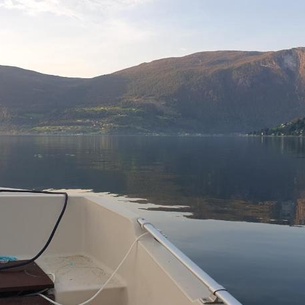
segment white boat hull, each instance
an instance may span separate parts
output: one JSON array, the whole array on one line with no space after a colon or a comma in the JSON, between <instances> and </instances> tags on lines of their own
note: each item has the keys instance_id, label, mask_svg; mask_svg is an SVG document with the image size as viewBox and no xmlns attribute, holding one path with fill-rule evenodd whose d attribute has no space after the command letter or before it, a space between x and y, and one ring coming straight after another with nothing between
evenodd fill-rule
<instances>
[{"instance_id":1,"label":"white boat hull","mask_svg":"<svg viewBox=\"0 0 305 305\"><path fill-rule=\"evenodd\" d=\"M115 197L84 196L84 195L70 195L66 211L51 243L45 252L37 259L37 263L55 282L55 294L56 302L66 305L79 304L95 296L89 304L134 305L175 305L202 304L213 294L209 288L193 274L162 245L149 234L143 235L146 231L139 225L137 215L125 209L117 203ZM15 256L19 259L27 259L33 257L44 245L59 215L63 205L63 195L55 195L20 193L1 193L0 198L0 255ZM112 279L98 295L94 296L118 267L122 263ZM233 298L232 305L241 304Z\"/></svg>"}]
</instances>

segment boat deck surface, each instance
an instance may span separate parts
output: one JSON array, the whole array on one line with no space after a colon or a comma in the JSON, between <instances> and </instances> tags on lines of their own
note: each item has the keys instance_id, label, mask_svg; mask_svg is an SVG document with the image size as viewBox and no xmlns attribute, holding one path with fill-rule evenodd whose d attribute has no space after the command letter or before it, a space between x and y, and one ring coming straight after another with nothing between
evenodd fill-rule
<instances>
[{"instance_id":1,"label":"boat deck surface","mask_svg":"<svg viewBox=\"0 0 305 305\"><path fill-rule=\"evenodd\" d=\"M38 262L39 266L52 278L55 284L55 296L57 301L67 304L73 304L85 301L93 296L106 282L110 278L112 271L100 264L96 264L91 258L81 255L74 255L70 256L53 256L40 258ZM110 281L100 294L97 296L96 300L111 300L111 304L124 304L123 300L126 287L122 280L115 276Z\"/></svg>"}]
</instances>

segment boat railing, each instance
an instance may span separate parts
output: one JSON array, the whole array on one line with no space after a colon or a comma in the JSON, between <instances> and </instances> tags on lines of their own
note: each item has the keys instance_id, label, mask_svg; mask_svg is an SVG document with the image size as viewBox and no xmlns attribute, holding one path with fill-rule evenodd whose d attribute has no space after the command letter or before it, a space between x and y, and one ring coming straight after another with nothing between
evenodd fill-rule
<instances>
[{"instance_id":1,"label":"boat railing","mask_svg":"<svg viewBox=\"0 0 305 305\"><path fill-rule=\"evenodd\" d=\"M148 232L161 244L174 256L188 269L210 290L211 294L208 299L202 298L201 301L205 304L218 304L223 303L227 305L242 305L239 301L232 296L224 287L219 284L211 277L205 272L188 257L180 250L174 245L153 225L149 222L143 218L139 218L138 222L141 226L144 229Z\"/></svg>"}]
</instances>

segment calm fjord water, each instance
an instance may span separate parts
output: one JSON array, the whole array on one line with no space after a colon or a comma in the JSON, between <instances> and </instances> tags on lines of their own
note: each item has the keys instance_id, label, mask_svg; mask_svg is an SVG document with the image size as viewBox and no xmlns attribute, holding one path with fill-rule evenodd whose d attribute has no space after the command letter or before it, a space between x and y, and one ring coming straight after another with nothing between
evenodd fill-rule
<instances>
[{"instance_id":1,"label":"calm fjord water","mask_svg":"<svg viewBox=\"0 0 305 305\"><path fill-rule=\"evenodd\" d=\"M108 192L133 198L143 198L137 203L128 203L128 200L120 200L123 204L150 219L168 235L171 240L242 302L246 305L263 304L301 304L305 296L305 231L302 226L305 222L305 139L299 138L200 137L64 136L1 136L0 141L0 185L10 187L44 189L48 188L61 189L90 189L96 192Z\"/></svg>"}]
</instances>

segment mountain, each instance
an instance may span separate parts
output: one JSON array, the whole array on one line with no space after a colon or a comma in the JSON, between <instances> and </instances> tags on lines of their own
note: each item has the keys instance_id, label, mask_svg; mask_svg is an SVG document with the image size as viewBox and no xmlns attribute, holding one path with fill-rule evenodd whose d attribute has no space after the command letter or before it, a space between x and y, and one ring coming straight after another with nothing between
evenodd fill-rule
<instances>
[{"instance_id":1,"label":"mountain","mask_svg":"<svg viewBox=\"0 0 305 305\"><path fill-rule=\"evenodd\" d=\"M269 135L274 136L304 136L305 134L305 118L299 118L292 121L280 124L279 126L271 128L265 128L258 131L251 132L249 133L250 135L269 136Z\"/></svg>"},{"instance_id":2,"label":"mountain","mask_svg":"<svg viewBox=\"0 0 305 305\"><path fill-rule=\"evenodd\" d=\"M88 79L57 77L13 67L0 66L0 127L3 132L73 132L132 133L243 133L279 125L299 117L305 117L305 47L273 52L253 52L231 51L202 52L183 57L162 59L130 68L111 74Z\"/></svg>"}]
</instances>

